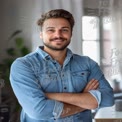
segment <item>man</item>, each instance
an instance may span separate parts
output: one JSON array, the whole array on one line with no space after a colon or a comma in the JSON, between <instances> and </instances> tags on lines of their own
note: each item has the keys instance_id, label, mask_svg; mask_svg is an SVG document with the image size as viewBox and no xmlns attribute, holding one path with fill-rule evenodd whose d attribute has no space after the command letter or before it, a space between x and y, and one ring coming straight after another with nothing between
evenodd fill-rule
<instances>
[{"instance_id":1,"label":"man","mask_svg":"<svg viewBox=\"0 0 122 122\"><path fill-rule=\"evenodd\" d=\"M40 37L43 41L44 46L40 46L36 51L29 54L23 57L16 59L13 63L11 67L10 79L13 90L19 102L22 107L21 118L21 122L92 122L91 109L95 109L101 107L113 106L114 102L113 95L113 91L100 69L96 62L95 62L86 56L80 56L72 53L70 49L67 48L70 42L72 36L72 32L74 24L74 19L71 13L65 10L61 9L55 9L57 10L52 10L46 13L38 20L38 24L41 28Z\"/></svg>"}]
</instances>

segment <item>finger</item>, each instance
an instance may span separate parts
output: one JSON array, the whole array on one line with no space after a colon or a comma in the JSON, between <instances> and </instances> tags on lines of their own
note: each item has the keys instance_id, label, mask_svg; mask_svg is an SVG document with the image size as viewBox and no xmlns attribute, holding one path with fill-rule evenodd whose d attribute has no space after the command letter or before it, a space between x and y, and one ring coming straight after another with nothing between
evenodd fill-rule
<instances>
[{"instance_id":1,"label":"finger","mask_svg":"<svg viewBox=\"0 0 122 122\"><path fill-rule=\"evenodd\" d=\"M89 86L90 91L91 89L95 89L99 84L98 80L92 80L92 81Z\"/></svg>"},{"instance_id":2,"label":"finger","mask_svg":"<svg viewBox=\"0 0 122 122\"><path fill-rule=\"evenodd\" d=\"M98 82L92 86L91 89L98 89L99 85L99 82Z\"/></svg>"},{"instance_id":3,"label":"finger","mask_svg":"<svg viewBox=\"0 0 122 122\"><path fill-rule=\"evenodd\" d=\"M99 84L98 80L94 79L92 79L92 81L91 79L85 88L83 92L88 92L90 90L97 89L99 85Z\"/></svg>"},{"instance_id":4,"label":"finger","mask_svg":"<svg viewBox=\"0 0 122 122\"><path fill-rule=\"evenodd\" d=\"M91 79L93 80L90 80L86 87L88 89L93 87L98 81L95 79Z\"/></svg>"},{"instance_id":5,"label":"finger","mask_svg":"<svg viewBox=\"0 0 122 122\"><path fill-rule=\"evenodd\" d=\"M96 79L91 79L93 80L90 80L86 86L86 89L89 88L94 81Z\"/></svg>"},{"instance_id":6,"label":"finger","mask_svg":"<svg viewBox=\"0 0 122 122\"><path fill-rule=\"evenodd\" d=\"M93 78L92 80L90 80L84 89L83 93L84 92L86 92L90 90L91 85L94 80Z\"/></svg>"}]
</instances>

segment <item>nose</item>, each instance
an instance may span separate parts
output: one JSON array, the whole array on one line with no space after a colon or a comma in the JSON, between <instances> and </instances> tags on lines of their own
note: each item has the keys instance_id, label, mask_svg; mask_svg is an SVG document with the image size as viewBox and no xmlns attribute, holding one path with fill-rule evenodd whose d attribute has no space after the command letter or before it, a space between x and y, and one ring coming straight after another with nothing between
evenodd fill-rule
<instances>
[{"instance_id":1,"label":"nose","mask_svg":"<svg viewBox=\"0 0 122 122\"><path fill-rule=\"evenodd\" d=\"M62 34L61 30L56 30L55 33L56 38L57 37L61 37L62 35Z\"/></svg>"}]
</instances>

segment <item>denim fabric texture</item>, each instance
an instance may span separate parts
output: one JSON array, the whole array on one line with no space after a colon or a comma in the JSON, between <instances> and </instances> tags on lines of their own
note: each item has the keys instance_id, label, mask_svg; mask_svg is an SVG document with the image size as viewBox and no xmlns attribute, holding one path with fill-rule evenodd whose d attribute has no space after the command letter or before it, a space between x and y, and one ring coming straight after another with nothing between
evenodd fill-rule
<instances>
[{"instance_id":1,"label":"denim fabric texture","mask_svg":"<svg viewBox=\"0 0 122 122\"><path fill-rule=\"evenodd\" d=\"M56 61L52 59L50 55L43 51L42 47L38 47L35 51L23 57L17 58L13 63L11 67L10 79L12 87L17 98L19 102L22 107L21 116L21 122L92 122L91 110L86 110L80 113L64 118L60 118L61 113L63 109L63 103L54 100L48 99L46 98L45 93L52 92L61 92L77 93L82 92L82 91L89 81L94 78L98 80L99 82L99 87L97 90L93 90L89 91L96 99L98 101L99 107L99 108L103 107L112 106L114 103L113 94L113 90L106 79L105 78L100 68L97 63L88 57L86 56L82 56L75 54L73 54L71 50L67 48L67 55L64 62L63 66L62 66Z\"/></svg>"}]
</instances>

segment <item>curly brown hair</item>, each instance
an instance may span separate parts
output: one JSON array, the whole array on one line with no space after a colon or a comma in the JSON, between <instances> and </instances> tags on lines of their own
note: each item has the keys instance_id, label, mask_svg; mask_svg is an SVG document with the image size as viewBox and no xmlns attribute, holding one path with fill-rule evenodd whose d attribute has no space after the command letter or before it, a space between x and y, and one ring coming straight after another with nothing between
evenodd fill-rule
<instances>
[{"instance_id":1,"label":"curly brown hair","mask_svg":"<svg viewBox=\"0 0 122 122\"><path fill-rule=\"evenodd\" d=\"M51 18L63 18L67 20L68 20L69 24L70 22L71 28L72 30L75 22L74 19L74 18L71 13L63 9L55 9L53 10L52 10L46 13L41 15L41 17L37 22L38 25L42 28L44 21Z\"/></svg>"}]
</instances>

